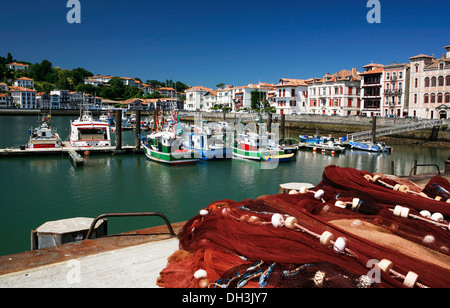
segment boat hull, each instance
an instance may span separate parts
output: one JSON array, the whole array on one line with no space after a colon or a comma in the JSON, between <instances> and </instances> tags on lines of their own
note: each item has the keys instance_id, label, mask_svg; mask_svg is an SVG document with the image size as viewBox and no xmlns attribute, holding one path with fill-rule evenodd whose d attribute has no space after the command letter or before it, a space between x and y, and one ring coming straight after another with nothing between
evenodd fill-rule
<instances>
[{"instance_id":1,"label":"boat hull","mask_svg":"<svg viewBox=\"0 0 450 308\"><path fill-rule=\"evenodd\" d=\"M148 159L154 161L171 165L195 164L199 161L198 155L193 151L185 151L174 153L166 153L154 150L147 146L148 145L143 144L145 154Z\"/></svg>"},{"instance_id":2,"label":"boat hull","mask_svg":"<svg viewBox=\"0 0 450 308\"><path fill-rule=\"evenodd\" d=\"M212 149L208 150L198 149L193 149L199 154L199 158L203 160L214 160L227 159L231 159L233 155L232 149L230 148L224 148L220 149Z\"/></svg>"},{"instance_id":3,"label":"boat hull","mask_svg":"<svg viewBox=\"0 0 450 308\"><path fill-rule=\"evenodd\" d=\"M257 151L247 150L233 147L233 156L236 157L253 160L258 160L258 161L262 160L263 155L264 156L277 155L283 155L285 151L279 150L265 150L267 149L261 150L255 150Z\"/></svg>"}]
</instances>

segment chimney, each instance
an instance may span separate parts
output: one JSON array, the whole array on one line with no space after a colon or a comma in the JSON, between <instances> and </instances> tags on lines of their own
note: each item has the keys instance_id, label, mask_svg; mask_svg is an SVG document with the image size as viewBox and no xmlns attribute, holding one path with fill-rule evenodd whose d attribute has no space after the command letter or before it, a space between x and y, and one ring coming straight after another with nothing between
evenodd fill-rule
<instances>
[{"instance_id":1,"label":"chimney","mask_svg":"<svg viewBox=\"0 0 450 308\"><path fill-rule=\"evenodd\" d=\"M450 45L443 48L446 49L446 58L450 58Z\"/></svg>"}]
</instances>

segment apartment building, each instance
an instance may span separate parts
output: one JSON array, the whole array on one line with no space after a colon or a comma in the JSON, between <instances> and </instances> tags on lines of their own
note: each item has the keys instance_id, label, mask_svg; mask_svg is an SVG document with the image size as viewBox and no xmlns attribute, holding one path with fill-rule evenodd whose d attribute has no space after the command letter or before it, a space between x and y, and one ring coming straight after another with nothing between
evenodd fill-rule
<instances>
[{"instance_id":1,"label":"apartment building","mask_svg":"<svg viewBox=\"0 0 450 308\"><path fill-rule=\"evenodd\" d=\"M36 109L38 108L36 98L36 92L35 90L22 87L11 87L10 90L11 96L13 100L13 106L18 106L19 108L26 109Z\"/></svg>"},{"instance_id":2,"label":"apartment building","mask_svg":"<svg viewBox=\"0 0 450 308\"><path fill-rule=\"evenodd\" d=\"M361 79L361 98L362 104L361 115L368 116L381 116L381 102L383 90L383 65L371 63L363 67L365 71L362 73L360 73Z\"/></svg>"},{"instance_id":3,"label":"apartment building","mask_svg":"<svg viewBox=\"0 0 450 308\"><path fill-rule=\"evenodd\" d=\"M34 80L30 78L26 77L22 77L17 79L13 83L15 87L23 87L27 88L34 89Z\"/></svg>"},{"instance_id":4,"label":"apartment building","mask_svg":"<svg viewBox=\"0 0 450 308\"><path fill-rule=\"evenodd\" d=\"M205 95L209 93L213 92L213 90L207 87L201 86L197 86L189 88L185 91L186 95L186 100L185 104L184 109L192 111L195 111L204 110L205 99Z\"/></svg>"},{"instance_id":5,"label":"apartment building","mask_svg":"<svg viewBox=\"0 0 450 308\"><path fill-rule=\"evenodd\" d=\"M273 87L275 88L274 95L270 100L276 108L276 114L294 114L307 113L308 84L304 80L300 79L295 79L281 78L278 84Z\"/></svg>"},{"instance_id":6,"label":"apartment building","mask_svg":"<svg viewBox=\"0 0 450 308\"><path fill-rule=\"evenodd\" d=\"M430 119L445 119L450 118L450 45L443 48L447 51L439 58L422 54L410 58L410 94L409 101L410 115Z\"/></svg>"},{"instance_id":7,"label":"apartment building","mask_svg":"<svg viewBox=\"0 0 450 308\"><path fill-rule=\"evenodd\" d=\"M381 116L398 117L403 117L408 116L409 100L409 64L404 63L398 64L394 62L390 65L383 66L383 78L381 110Z\"/></svg>"},{"instance_id":8,"label":"apartment building","mask_svg":"<svg viewBox=\"0 0 450 308\"><path fill-rule=\"evenodd\" d=\"M354 67L352 70L342 70L333 74L328 73L321 78L314 78L306 80L308 87L308 113L314 114L333 115L338 115L342 116L351 115L360 115L361 103L360 93L361 79L357 71Z\"/></svg>"}]
</instances>

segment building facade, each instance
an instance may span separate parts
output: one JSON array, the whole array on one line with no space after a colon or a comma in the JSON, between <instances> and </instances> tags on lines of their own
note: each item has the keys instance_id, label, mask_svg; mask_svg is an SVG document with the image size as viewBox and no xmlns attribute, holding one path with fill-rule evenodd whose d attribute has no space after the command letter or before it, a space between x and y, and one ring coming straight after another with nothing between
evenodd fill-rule
<instances>
[{"instance_id":1,"label":"building facade","mask_svg":"<svg viewBox=\"0 0 450 308\"><path fill-rule=\"evenodd\" d=\"M204 109L205 102L205 98L204 96L208 93L213 92L213 90L207 87L201 86L197 86L189 88L185 91L186 95L186 99L184 109L191 111L199 111Z\"/></svg>"},{"instance_id":2,"label":"building facade","mask_svg":"<svg viewBox=\"0 0 450 308\"><path fill-rule=\"evenodd\" d=\"M409 99L410 115L428 119L445 119L450 118L450 45L443 48L447 51L438 59L432 56L422 54L410 58L410 95Z\"/></svg>"},{"instance_id":3,"label":"building facade","mask_svg":"<svg viewBox=\"0 0 450 308\"><path fill-rule=\"evenodd\" d=\"M276 109L276 114L296 114L307 113L308 84L304 80L298 79L291 79L283 78L279 80L279 84L275 85L274 88L275 88L274 95L270 101L271 101Z\"/></svg>"},{"instance_id":4,"label":"building facade","mask_svg":"<svg viewBox=\"0 0 450 308\"><path fill-rule=\"evenodd\" d=\"M11 87L10 90L11 96L13 100L13 105L19 107L17 108L26 109L36 109L38 108L36 98L36 91L34 90L22 87Z\"/></svg>"},{"instance_id":5,"label":"building facade","mask_svg":"<svg viewBox=\"0 0 450 308\"><path fill-rule=\"evenodd\" d=\"M379 64L372 64L367 65L363 67L365 71L362 73L360 73L361 79L361 100L362 104L361 115L366 116L381 116L381 102L383 90L383 65Z\"/></svg>"},{"instance_id":6,"label":"building facade","mask_svg":"<svg viewBox=\"0 0 450 308\"><path fill-rule=\"evenodd\" d=\"M34 89L34 80L30 78L24 77L23 77L16 79L14 82L14 86L17 87L23 87L27 88Z\"/></svg>"},{"instance_id":7,"label":"building facade","mask_svg":"<svg viewBox=\"0 0 450 308\"><path fill-rule=\"evenodd\" d=\"M383 79L381 109L381 116L390 117L403 117L408 116L409 112L408 110L409 106L409 64L404 63L402 64L392 63L394 64L383 66Z\"/></svg>"},{"instance_id":8,"label":"building facade","mask_svg":"<svg viewBox=\"0 0 450 308\"><path fill-rule=\"evenodd\" d=\"M6 65L10 70L19 71L27 71L29 69L29 65L20 63L11 63Z\"/></svg>"},{"instance_id":9,"label":"building facade","mask_svg":"<svg viewBox=\"0 0 450 308\"><path fill-rule=\"evenodd\" d=\"M308 109L308 113L314 114L347 116L348 115L360 115L361 103L360 93L361 79L355 67L351 70L342 70L332 75L328 73L322 78L313 78L306 81L308 85L308 100L309 104Z\"/></svg>"}]
</instances>

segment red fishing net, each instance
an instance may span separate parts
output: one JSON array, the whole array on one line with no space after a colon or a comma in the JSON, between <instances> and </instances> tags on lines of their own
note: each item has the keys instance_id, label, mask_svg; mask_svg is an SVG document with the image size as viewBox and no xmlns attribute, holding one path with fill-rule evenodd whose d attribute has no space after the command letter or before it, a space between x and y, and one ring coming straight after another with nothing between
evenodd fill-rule
<instances>
[{"instance_id":1,"label":"red fishing net","mask_svg":"<svg viewBox=\"0 0 450 308\"><path fill-rule=\"evenodd\" d=\"M450 287L450 237L449 232L450 204L446 202L450 197L450 183L441 177L433 178L424 189L409 181L354 169L329 166L324 169L322 182L308 191L262 196L255 200L247 199L240 202L225 200L214 202L186 223L179 235L180 249L169 258L167 267L159 274L158 285L165 287L187 288L191 287L228 288L241 287L304 288L319 287L325 288L340 287Z\"/></svg>"}]
</instances>

